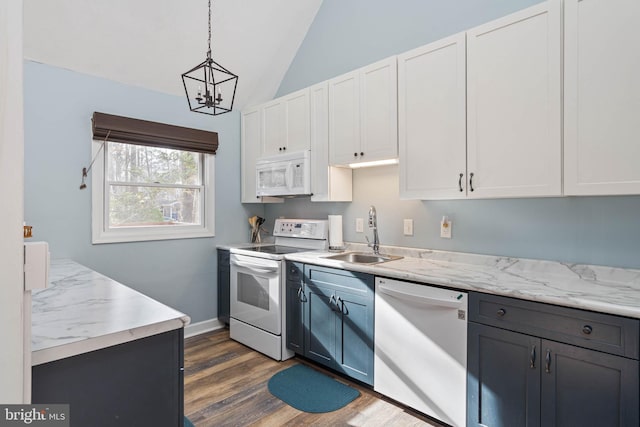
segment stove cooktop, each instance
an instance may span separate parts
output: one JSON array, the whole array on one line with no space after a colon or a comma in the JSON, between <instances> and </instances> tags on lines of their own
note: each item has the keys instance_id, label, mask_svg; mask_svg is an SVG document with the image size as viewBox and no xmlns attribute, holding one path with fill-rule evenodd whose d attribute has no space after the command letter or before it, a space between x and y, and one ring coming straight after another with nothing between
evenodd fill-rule
<instances>
[{"instance_id":1,"label":"stove cooktop","mask_svg":"<svg viewBox=\"0 0 640 427\"><path fill-rule=\"evenodd\" d=\"M276 245L266 245L262 246L250 246L237 248L239 249L252 251L262 253L281 255L292 253L308 251L313 250L313 249L293 247L288 246Z\"/></svg>"}]
</instances>

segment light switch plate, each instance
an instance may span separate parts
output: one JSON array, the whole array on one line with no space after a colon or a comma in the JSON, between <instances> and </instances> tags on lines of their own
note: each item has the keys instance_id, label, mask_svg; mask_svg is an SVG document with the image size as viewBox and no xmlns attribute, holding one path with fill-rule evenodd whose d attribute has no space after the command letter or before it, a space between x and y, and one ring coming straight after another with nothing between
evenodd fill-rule
<instances>
[{"instance_id":1,"label":"light switch plate","mask_svg":"<svg viewBox=\"0 0 640 427\"><path fill-rule=\"evenodd\" d=\"M441 221L440 236L442 238L451 239L452 235L452 221L447 218L449 217L444 216Z\"/></svg>"},{"instance_id":2,"label":"light switch plate","mask_svg":"<svg viewBox=\"0 0 640 427\"><path fill-rule=\"evenodd\" d=\"M413 234L413 220L411 219L404 219L403 222L403 234L406 236L412 236Z\"/></svg>"},{"instance_id":3,"label":"light switch plate","mask_svg":"<svg viewBox=\"0 0 640 427\"><path fill-rule=\"evenodd\" d=\"M362 218L356 218L356 232L361 233L365 232L364 231L364 219Z\"/></svg>"}]
</instances>

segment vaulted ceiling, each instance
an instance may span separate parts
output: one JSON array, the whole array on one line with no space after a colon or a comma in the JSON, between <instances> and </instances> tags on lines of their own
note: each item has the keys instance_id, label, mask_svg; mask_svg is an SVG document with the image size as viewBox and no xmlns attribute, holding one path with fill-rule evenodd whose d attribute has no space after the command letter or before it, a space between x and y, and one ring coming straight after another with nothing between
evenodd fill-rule
<instances>
[{"instance_id":1,"label":"vaulted ceiling","mask_svg":"<svg viewBox=\"0 0 640 427\"><path fill-rule=\"evenodd\" d=\"M207 0L24 0L24 52L27 59L136 86L182 96L184 92L180 75L205 59L207 47ZM239 76L239 82L234 109L238 110L247 105L268 100L272 98L304 38L323 0L212 0L212 45L213 59Z\"/></svg>"}]
</instances>

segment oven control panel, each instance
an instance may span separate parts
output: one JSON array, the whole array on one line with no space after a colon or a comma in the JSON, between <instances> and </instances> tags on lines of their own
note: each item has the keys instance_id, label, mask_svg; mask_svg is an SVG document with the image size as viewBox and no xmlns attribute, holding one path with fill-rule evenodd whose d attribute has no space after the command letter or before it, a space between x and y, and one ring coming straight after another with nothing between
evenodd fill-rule
<instances>
[{"instance_id":1,"label":"oven control panel","mask_svg":"<svg viewBox=\"0 0 640 427\"><path fill-rule=\"evenodd\" d=\"M275 220L273 235L277 237L288 237L326 240L328 235L328 221L326 220L289 219L280 218Z\"/></svg>"}]
</instances>

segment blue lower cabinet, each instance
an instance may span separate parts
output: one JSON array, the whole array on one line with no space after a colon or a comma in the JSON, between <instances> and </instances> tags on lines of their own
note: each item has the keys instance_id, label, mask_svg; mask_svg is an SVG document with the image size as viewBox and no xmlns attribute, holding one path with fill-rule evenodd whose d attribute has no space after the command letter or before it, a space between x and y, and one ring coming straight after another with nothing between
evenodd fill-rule
<instances>
[{"instance_id":1,"label":"blue lower cabinet","mask_svg":"<svg viewBox=\"0 0 640 427\"><path fill-rule=\"evenodd\" d=\"M551 341L542 340L542 352L543 365L541 369L541 425L547 427L582 426L615 427L640 425L639 371L639 361Z\"/></svg>"},{"instance_id":2,"label":"blue lower cabinet","mask_svg":"<svg viewBox=\"0 0 640 427\"><path fill-rule=\"evenodd\" d=\"M336 332L338 320L333 302L334 292L332 289L320 286L308 286L308 301L305 306L304 321L304 325L306 333L305 340L305 356L324 365L334 368L335 361L336 341Z\"/></svg>"},{"instance_id":3,"label":"blue lower cabinet","mask_svg":"<svg viewBox=\"0 0 640 427\"><path fill-rule=\"evenodd\" d=\"M562 427L601 426L622 427L639 425L639 362L636 360L535 337L490 326L470 322L468 332L468 426L499 427Z\"/></svg>"},{"instance_id":4,"label":"blue lower cabinet","mask_svg":"<svg viewBox=\"0 0 640 427\"><path fill-rule=\"evenodd\" d=\"M285 297L286 313L285 311L286 319L285 325L286 331L286 342L287 348L301 355L304 353L304 336L303 313L303 307L307 297L304 288L304 283L302 275L302 264L287 261L286 266L286 292Z\"/></svg>"},{"instance_id":5,"label":"blue lower cabinet","mask_svg":"<svg viewBox=\"0 0 640 427\"><path fill-rule=\"evenodd\" d=\"M71 425L81 427L145 426L164 427L182 426L184 421L184 332L182 328L34 366L32 370L32 404L69 404ZM8 423L23 425L23 423Z\"/></svg>"},{"instance_id":6,"label":"blue lower cabinet","mask_svg":"<svg viewBox=\"0 0 640 427\"><path fill-rule=\"evenodd\" d=\"M470 322L468 326L468 347L467 426L508 427L540 427L540 339L526 335Z\"/></svg>"},{"instance_id":7,"label":"blue lower cabinet","mask_svg":"<svg viewBox=\"0 0 640 427\"><path fill-rule=\"evenodd\" d=\"M373 385L373 361L374 353L373 344L374 310L374 279L372 275L310 265L305 265L304 275L305 279L306 301L303 305L303 317L305 342L304 355L310 359L367 384Z\"/></svg>"},{"instance_id":8,"label":"blue lower cabinet","mask_svg":"<svg viewBox=\"0 0 640 427\"><path fill-rule=\"evenodd\" d=\"M217 249L217 295L218 299L217 303L218 311L218 320L228 325L230 317L230 250Z\"/></svg>"},{"instance_id":9,"label":"blue lower cabinet","mask_svg":"<svg viewBox=\"0 0 640 427\"><path fill-rule=\"evenodd\" d=\"M337 325L336 354L336 369L351 377L368 384L373 385L373 365L374 361L373 332L374 321L373 302L366 297L345 293L337 293L338 305L340 309Z\"/></svg>"}]
</instances>

